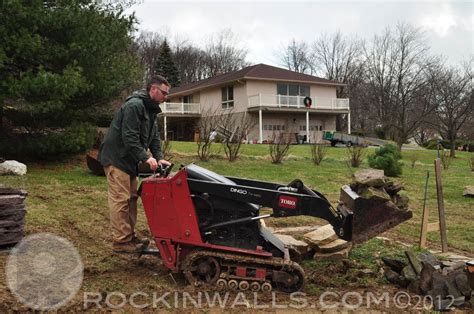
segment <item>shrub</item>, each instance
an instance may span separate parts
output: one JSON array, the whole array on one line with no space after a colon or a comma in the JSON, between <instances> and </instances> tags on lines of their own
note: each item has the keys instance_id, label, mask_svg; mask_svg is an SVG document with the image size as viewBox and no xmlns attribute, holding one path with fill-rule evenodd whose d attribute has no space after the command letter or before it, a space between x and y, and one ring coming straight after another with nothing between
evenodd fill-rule
<instances>
[{"instance_id":1,"label":"shrub","mask_svg":"<svg viewBox=\"0 0 474 314\"><path fill-rule=\"evenodd\" d=\"M391 144L387 144L378 149L374 154L369 156L368 159L369 166L376 169L380 169L384 170L385 175L390 176L399 176L402 172L402 163L400 162L401 156L400 152L396 146Z\"/></svg>"},{"instance_id":2,"label":"shrub","mask_svg":"<svg viewBox=\"0 0 474 314\"><path fill-rule=\"evenodd\" d=\"M366 148L361 146L348 146L347 149L347 157L346 162L348 166L353 167L359 167L362 162L366 152Z\"/></svg>"},{"instance_id":3,"label":"shrub","mask_svg":"<svg viewBox=\"0 0 474 314\"><path fill-rule=\"evenodd\" d=\"M312 161L313 159L314 164L319 165L324 159L326 155L327 151L327 146L323 144L314 143L311 147Z\"/></svg>"},{"instance_id":4,"label":"shrub","mask_svg":"<svg viewBox=\"0 0 474 314\"><path fill-rule=\"evenodd\" d=\"M441 151L440 152L440 157L442 165L444 170L448 170L451 163L452 159L450 156L450 152L447 150L443 150Z\"/></svg>"},{"instance_id":5,"label":"shrub","mask_svg":"<svg viewBox=\"0 0 474 314\"><path fill-rule=\"evenodd\" d=\"M66 129L46 130L42 135L33 137L29 134L25 134L14 138L14 143L8 139L2 139L0 146L0 151L6 155L16 158L53 159L58 159L71 154L82 153L93 146L96 136L96 128L86 123L77 123Z\"/></svg>"},{"instance_id":6,"label":"shrub","mask_svg":"<svg viewBox=\"0 0 474 314\"><path fill-rule=\"evenodd\" d=\"M282 132L278 134L274 133L272 137L271 143L269 144L269 148L270 154L272 161L272 163L277 164L281 164L284 158L289 154L289 150L291 142L291 140L289 136L285 136Z\"/></svg>"}]
</instances>

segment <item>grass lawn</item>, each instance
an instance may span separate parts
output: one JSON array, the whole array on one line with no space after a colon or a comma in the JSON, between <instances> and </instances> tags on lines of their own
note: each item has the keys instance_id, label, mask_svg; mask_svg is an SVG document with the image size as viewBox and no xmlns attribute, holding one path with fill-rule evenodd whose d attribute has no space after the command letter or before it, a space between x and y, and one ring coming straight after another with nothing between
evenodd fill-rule
<instances>
[{"instance_id":1,"label":"grass lawn","mask_svg":"<svg viewBox=\"0 0 474 314\"><path fill-rule=\"evenodd\" d=\"M0 176L0 184L24 188L28 191L27 204L26 233L51 232L70 239L81 253L85 267L84 291L94 290L107 291L122 289L134 291L148 287L155 290L159 287L167 289L176 285L164 267L158 268L154 257L136 259L111 255L106 194L107 186L105 178L92 175L87 169L83 156L77 156L64 162L38 163L28 164L28 173L25 177ZM340 187L350 182L352 172L357 170L348 168L345 163L346 149L341 147L329 148L326 160L318 167L311 162L310 145L291 146L289 158L280 165L271 164L267 145L243 145L241 159L230 164L226 159L222 148L217 144L213 145L214 158L207 162L198 162L195 143L172 142L172 162L178 165L194 162L219 174L286 183L298 178L310 187L324 193L332 203L337 201ZM443 172L443 177L448 243L450 249L474 255L474 200L462 196L463 186L474 185L474 173L468 168L467 153L458 152L449 169ZM430 172L427 206L432 210L430 221L436 221L436 194L433 161L436 157L436 151L420 150L403 151L404 162L403 175L395 180L404 182L414 217L383 235L416 246L419 237L423 198L423 190L426 172ZM382 253L386 249L382 241L374 239L353 250L351 257L362 261L375 259L373 253L377 247ZM321 223L317 218L301 217L270 219L266 224L276 226L301 225ZM139 210L138 230L141 235L150 236L143 212ZM439 235L433 231L428 238L429 248L440 249ZM4 273L0 271L0 291L6 291ZM411 168L409 160L414 153L419 157L415 167ZM314 262L304 262L304 268L318 269ZM6 256L0 254L0 266L4 264ZM309 287L317 292L317 283ZM366 159L360 168L368 167Z\"/></svg>"}]
</instances>

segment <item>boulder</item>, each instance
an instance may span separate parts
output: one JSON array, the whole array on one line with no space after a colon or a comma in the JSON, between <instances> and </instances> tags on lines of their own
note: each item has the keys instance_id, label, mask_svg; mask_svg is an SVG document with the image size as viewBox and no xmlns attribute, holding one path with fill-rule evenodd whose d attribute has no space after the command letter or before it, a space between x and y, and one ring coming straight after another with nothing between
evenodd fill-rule
<instances>
[{"instance_id":1,"label":"boulder","mask_svg":"<svg viewBox=\"0 0 474 314\"><path fill-rule=\"evenodd\" d=\"M324 245L320 245L319 247L319 251L323 253L330 253L338 251L352 246L352 243L339 238L334 241Z\"/></svg>"},{"instance_id":2,"label":"boulder","mask_svg":"<svg viewBox=\"0 0 474 314\"><path fill-rule=\"evenodd\" d=\"M332 225L328 224L323 226L322 226L315 230L311 232L304 234L304 239L308 244L316 249L317 249L321 246L332 242L339 238L338 237L334 231Z\"/></svg>"},{"instance_id":3,"label":"boulder","mask_svg":"<svg viewBox=\"0 0 474 314\"><path fill-rule=\"evenodd\" d=\"M349 247L342 250L336 252L330 253L328 253L316 252L313 257L314 260L338 260L347 259L350 251L350 249Z\"/></svg>"},{"instance_id":4,"label":"boulder","mask_svg":"<svg viewBox=\"0 0 474 314\"><path fill-rule=\"evenodd\" d=\"M27 173L27 169L26 165L16 161L12 160L7 160L2 163L0 163L0 175L15 175L22 176L26 174Z\"/></svg>"},{"instance_id":5,"label":"boulder","mask_svg":"<svg viewBox=\"0 0 474 314\"><path fill-rule=\"evenodd\" d=\"M371 169L364 169L366 170L357 171L353 176L354 180L357 184L364 185L372 187L382 187L385 183L384 171L383 170Z\"/></svg>"},{"instance_id":6,"label":"boulder","mask_svg":"<svg viewBox=\"0 0 474 314\"><path fill-rule=\"evenodd\" d=\"M463 192L463 196L470 197L474 197L474 186L465 186Z\"/></svg>"}]
</instances>

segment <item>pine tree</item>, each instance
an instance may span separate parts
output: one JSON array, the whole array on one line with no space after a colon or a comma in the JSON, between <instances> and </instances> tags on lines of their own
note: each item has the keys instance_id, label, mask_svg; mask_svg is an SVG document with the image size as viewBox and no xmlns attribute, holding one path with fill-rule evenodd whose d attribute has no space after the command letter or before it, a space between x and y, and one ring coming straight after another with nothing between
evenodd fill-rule
<instances>
[{"instance_id":1,"label":"pine tree","mask_svg":"<svg viewBox=\"0 0 474 314\"><path fill-rule=\"evenodd\" d=\"M180 79L178 70L172 58L171 50L165 38L160 48L159 52L159 56L156 63L154 73L163 76L168 79L173 88L180 85Z\"/></svg>"}]
</instances>

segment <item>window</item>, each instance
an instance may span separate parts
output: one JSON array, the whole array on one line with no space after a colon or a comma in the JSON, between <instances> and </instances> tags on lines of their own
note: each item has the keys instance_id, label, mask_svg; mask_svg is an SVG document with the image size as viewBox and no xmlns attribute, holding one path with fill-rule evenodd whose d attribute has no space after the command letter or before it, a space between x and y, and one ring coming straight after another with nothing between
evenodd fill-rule
<instances>
[{"instance_id":1,"label":"window","mask_svg":"<svg viewBox=\"0 0 474 314\"><path fill-rule=\"evenodd\" d=\"M277 84L277 93L278 95L291 96L310 96L310 86L306 85L302 85L284 84Z\"/></svg>"},{"instance_id":2,"label":"window","mask_svg":"<svg viewBox=\"0 0 474 314\"><path fill-rule=\"evenodd\" d=\"M222 91L222 108L225 109L233 108L234 107L234 103L233 86L226 86L228 87L223 87L221 91Z\"/></svg>"},{"instance_id":3,"label":"window","mask_svg":"<svg viewBox=\"0 0 474 314\"><path fill-rule=\"evenodd\" d=\"M294 96L310 96L310 86L306 85L286 84L277 84L277 95L280 95L279 100L279 104L286 104L295 105L299 102L302 106L302 98L298 99L298 98Z\"/></svg>"},{"instance_id":4,"label":"window","mask_svg":"<svg viewBox=\"0 0 474 314\"><path fill-rule=\"evenodd\" d=\"M191 95L185 95L187 96L183 96L182 101L184 103L193 103L193 96Z\"/></svg>"}]
</instances>

